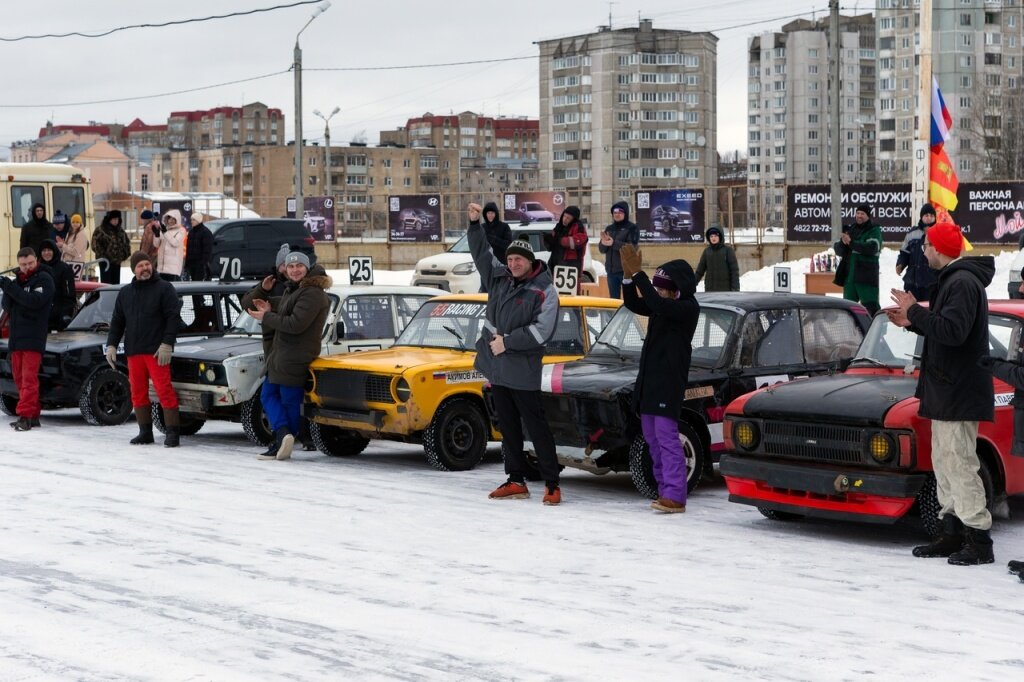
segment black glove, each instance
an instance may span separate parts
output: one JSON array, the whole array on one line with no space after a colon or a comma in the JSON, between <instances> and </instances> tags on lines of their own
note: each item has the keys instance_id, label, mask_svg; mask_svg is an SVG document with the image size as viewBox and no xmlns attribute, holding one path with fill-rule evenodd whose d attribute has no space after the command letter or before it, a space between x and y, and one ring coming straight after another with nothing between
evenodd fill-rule
<instances>
[{"instance_id":1,"label":"black glove","mask_svg":"<svg viewBox=\"0 0 1024 682\"><path fill-rule=\"evenodd\" d=\"M160 226L160 232L162 233L166 233L167 231L167 226L162 224Z\"/></svg>"},{"instance_id":2,"label":"black glove","mask_svg":"<svg viewBox=\"0 0 1024 682\"><path fill-rule=\"evenodd\" d=\"M159 236L160 232L160 225L156 223L155 222L152 226L152 230L154 234L154 235Z\"/></svg>"},{"instance_id":3,"label":"black glove","mask_svg":"<svg viewBox=\"0 0 1024 682\"><path fill-rule=\"evenodd\" d=\"M1000 359L992 356L986 355L981 355L977 360L977 365L981 368L987 371L991 372L994 366Z\"/></svg>"}]
</instances>

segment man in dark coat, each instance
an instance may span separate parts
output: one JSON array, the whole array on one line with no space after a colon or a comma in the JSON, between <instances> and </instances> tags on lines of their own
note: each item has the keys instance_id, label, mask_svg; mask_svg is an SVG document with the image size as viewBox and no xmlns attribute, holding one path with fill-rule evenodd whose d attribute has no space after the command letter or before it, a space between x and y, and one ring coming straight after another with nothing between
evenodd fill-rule
<instances>
[{"instance_id":1,"label":"man in dark coat","mask_svg":"<svg viewBox=\"0 0 1024 682\"><path fill-rule=\"evenodd\" d=\"M623 270L619 254L622 245L629 244L636 246L639 242L639 231L636 225L629 220L629 204L623 201L619 201L612 205L611 211L613 222L606 227L601 235L599 246L599 252L605 255L606 274L610 297L617 299L621 297L621 286L623 278Z\"/></svg>"},{"instance_id":2,"label":"man in dark coat","mask_svg":"<svg viewBox=\"0 0 1024 682\"><path fill-rule=\"evenodd\" d=\"M720 291L739 291L739 268L735 253L732 247L724 243L722 231L717 226L712 226L706 231L705 235L709 245L703 250L695 275L698 283L706 276L705 285L705 291L709 292Z\"/></svg>"},{"instance_id":3,"label":"man in dark coat","mask_svg":"<svg viewBox=\"0 0 1024 682\"><path fill-rule=\"evenodd\" d=\"M651 279L643 272L641 258L633 246L626 244L620 251L624 272L624 305L635 314L650 317L633 394L633 408L640 417L642 429L650 451L653 472L659 488L659 498L651 505L654 510L667 513L685 512L688 479L685 454L679 439L678 423L688 378L692 349L692 340L701 310L695 296L696 278L690 265L684 260L673 260L659 267ZM696 471L692 475L699 477L702 472Z\"/></svg>"},{"instance_id":4,"label":"man in dark coat","mask_svg":"<svg viewBox=\"0 0 1024 682\"><path fill-rule=\"evenodd\" d=\"M861 302L873 316L879 309L879 254L882 248L881 228L871 221L871 205L861 204L856 208L854 225L843 227L841 239L834 244L834 251L842 260L838 268L834 282L843 287L843 295L846 299Z\"/></svg>"},{"instance_id":5,"label":"man in dark coat","mask_svg":"<svg viewBox=\"0 0 1024 682\"><path fill-rule=\"evenodd\" d=\"M513 241L506 250L504 263L491 252L480 223L480 205L471 202L468 208L469 227L467 233L475 264L488 291L486 319L484 329L476 343L477 355L473 366L492 383L492 394L503 439L507 481L489 494L490 499L507 500L529 498L529 492L525 482L526 462L524 450L523 421L536 449L538 465L546 487L543 502L547 506L560 504L559 470L553 437L544 415L540 398L542 363L545 345L554 334L559 314L559 300L546 265L537 260L528 242L520 240Z\"/></svg>"},{"instance_id":6,"label":"man in dark coat","mask_svg":"<svg viewBox=\"0 0 1024 682\"><path fill-rule=\"evenodd\" d=\"M550 234L544 235L544 241L550 252L548 263L549 271L553 274L556 267L561 266L575 267L577 271L577 288L582 279L586 249L589 238L585 228L580 221L580 209L575 206L568 206L562 213L557 224Z\"/></svg>"},{"instance_id":7,"label":"man in dark coat","mask_svg":"<svg viewBox=\"0 0 1024 682\"><path fill-rule=\"evenodd\" d=\"M936 280L936 272L929 267L922 246L926 232L936 221L936 211L930 204L924 204L921 209L919 223L906 236L902 244L897 258L896 273L903 276L904 290L913 294L917 301L928 301L929 293Z\"/></svg>"},{"instance_id":8,"label":"man in dark coat","mask_svg":"<svg viewBox=\"0 0 1024 682\"><path fill-rule=\"evenodd\" d=\"M29 218L21 228L20 241L20 248L31 248L37 260L40 253L43 240L53 238L54 226L45 217L45 208L43 204L37 203L32 206Z\"/></svg>"},{"instance_id":9,"label":"man in dark coat","mask_svg":"<svg viewBox=\"0 0 1024 682\"><path fill-rule=\"evenodd\" d=\"M503 257L506 249L512 241L511 227L499 219L498 207L495 202L489 202L484 205L482 223L485 235L493 253L500 261ZM480 293L486 293L486 284L481 278Z\"/></svg>"},{"instance_id":10,"label":"man in dark coat","mask_svg":"<svg viewBox=\"0 0 1024 682\"><path fill-rule=\"evenodd\" d=\"M117 348L123 337L132 399L140 434L130 440L131 444L149 444L154 443L149 385L151 379L163 411L166 429L164 447L178 447L180 443L179 403L171 381L170 364L180 319L180 301L172 284L156 275L153 262L145 252L137 251L131 257L130 262L135 278L118 292L107 338L106 359L112 369L117 370Z\"/></svg>"},{"instance_id":11,"label":"man in dark coat","mask_svg":"<svg viewBox=\"0 0 1024 682\"><path fill-rule=\"evenodd\" d=\"M34 252L27 246L17 252L18 271L14 280L0 275L0 302L10 318L10 329L8 342L9 358L19 398L16 410L19 418L10 425L17 431L26 431L40 426L39 371L48 332L48 321L54 293L54 283L48 270L40 266Z\"/></svg>"},{"instance_id":12,"label":"man in dark coat","mask_svg":"<svg viewBox=\"0 0 1024 682\"><path fill-rule=\"evenodd\" d=\"M60 331L66 328L75 312L76 297L74 272L70 266L63 262L61 252L54 241L48 239L43 241L40 262L47 267L54 281L55 289L48 325L49 331Z\"/></svg>"},{"instance_id":13,"label":"man in dark coat","mask_svg":"<svg viewBox=\"0 0 1024 682\"><path fill-rule=\"evenodd\" d=\"M122 263L131 257L131 248L130 241L122 224L122 216L121 211L115 209L108 212L94 232L92 238L92 248L96 257L106 259L107 265L100 268L100 281L109 284L119 284L120 280Z\"/></svg>"},{"instance_id":14,"label":"man in dark coat","mask_svg":"<svg viewBox=\"0 0 1024 682\"><path fill-rule=\"evenodd\" d=\"M302 429L301 410L309 364L320 355L322 335L330 304L326 291L333 283L320 265L311 268L308 257L303 252L290 252L285 259L287 283L276 306L272 305L269 292L258 286L251 297L252 307L246 311L266 328L274 331L271 349L266 360L267 375L261 394L264 409L275 435L275 442L258 459L286 460L290 458L296 437Z\"/></svg>"},{"instance_id":15,"label":"man in dark coat","mask_svg":"<svg viewBox=\"0 0 1024 682\"><path fill-rule=\"evenodd\" d=\"M887 312L891 321L924 337L916 396L919 400L919 416L931 420L931 456L943 529L939 538L932 543L914 548L914 555L920 557L947 557L951 565L972 565L994 562L993 545L989 532L993 520L986 506L986 494L979 473L980 464L976 450L979 420L992 421L994 417L994 388L990 374L979 370L976 363L989 349L987 288L996 270L992 256L964 258L960 254L969 246L957 225L946 221L929 229L923 242L930 267L940 272L929 308L918 305L912 293L892 289L891 295L898 308Z\"/></svg>"},{"instance_id":16,"label":"man in dark coat","mask_svg":"<svg viewBox=\"0 0 1024 682\"><path fill-rule=\"evenodd\" d=\"M188 234L185 261L185 269L192 281L207 281L211 279L210 264L213 248L213 236L211 231L204 225L201 213L193 212L190 217L191 229Z\"/></svg>"}]
</instances>

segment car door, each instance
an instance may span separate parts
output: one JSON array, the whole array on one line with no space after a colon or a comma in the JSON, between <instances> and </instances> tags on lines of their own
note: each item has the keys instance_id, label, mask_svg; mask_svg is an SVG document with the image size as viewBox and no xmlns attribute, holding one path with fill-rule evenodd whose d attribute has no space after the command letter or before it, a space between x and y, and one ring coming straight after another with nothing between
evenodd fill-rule
<instances>
[{"instance_id":1,"label":"car door","mask_svg":"<svg viewBox=\"0 0 1024 682\"><path fill-rule=\"evenodd\" d=\"M257 277L274 272L276 255L282 243L288 240L275 235L275 230L269 221L252 221L245 224L245 243L246 254L242 269L245 276Z\"/></svg>"},{"instance_id":2,"label":"car door","mask_svg":"<svg viewBox=\"0 0 1024 682\"><path fill-rule=\"evenodd\" d=\"M222 227L215 233L213 242L212 269L218 278L225 281L241 279L243 275L243 265L246 257L245 242L246 238L244 224L229 224Z\"/></svg>"}]
</instances>

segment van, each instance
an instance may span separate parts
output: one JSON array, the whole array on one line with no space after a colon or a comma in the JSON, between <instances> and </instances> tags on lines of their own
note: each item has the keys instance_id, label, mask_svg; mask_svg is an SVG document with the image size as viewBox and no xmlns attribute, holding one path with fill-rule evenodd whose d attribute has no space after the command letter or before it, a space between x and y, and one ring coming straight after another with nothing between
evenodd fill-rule
<instances>
[{"instance_id":1,"label":"van","mask_svg":"<svg viewBox=\"0 0 1024 682\"><path fill-rule=\"evenodd\" d=\"M44 163L0 163L0 271L16 266L16 254L20 247L21 229L30 218L32 206L37 203L44 205L46 218L51 220L57 209L69 216L77 213L83 217L85 228L90 236L95 220L90 185L82 171L69 165Z\"/></svg>"},{"instance_id":2,"label":"van","mask_svg":"<svg viewBox=\"0 0 1024 682\"><path fill-rule=\"evenodd\" d=\"M302 219L248 219L214 220L205 223L213 235L213 248L209 267L214 277L223 281L249 279L259 279L275 271L275 258L282 244L288 243L291 251L301 251L309 257L311 264L315 263L314 240Z\"/></svg>"}]
</instances>

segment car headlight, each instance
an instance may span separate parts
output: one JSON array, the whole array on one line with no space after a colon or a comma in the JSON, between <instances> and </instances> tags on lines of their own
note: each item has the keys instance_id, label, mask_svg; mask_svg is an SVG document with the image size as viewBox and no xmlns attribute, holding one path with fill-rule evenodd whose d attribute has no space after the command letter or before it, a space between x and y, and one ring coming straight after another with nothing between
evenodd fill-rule
<instances>
[{"instance_id":1,"label":"car headlight","mask_svg":"<svg viewBox=\"0 0 1024 682\"><path fill-rule=\"evenodd\" d=\"M868 442L868 449L869 453L874 460L879 463L884 463L890 461L894 456L896 452L895 442L886 434L881 432L876 432L869 437Z\"/></svg>"},{"instance_id":2,"label":"car headlight","mask_svg":"<svg viewBox=\"0 0 1024 682\"><path fill-rule=\"evenodd\" d=\"M200 381L204 381L211 384L216 382L223 372L222 367L216 364L209 364L201 361L198 365L198 372Z\"/></svg>"},{"instance_id":3,"label":"car headlight","mask_svg":"<svg viewBox=\"0 0 1024 682\"><path fill-rule=\"evenodd\" d=\"M740 421L733 426L733 436L735 441L738 446L746 450L753 450L758 445L760 436L758 426L754 422L746 421Z\"/></svg>"},{"instance_id":4,"label":"car headlight","mask_svg":"<svg viewBox=\"0 0 1024 682\"><path fill-rule=\"evenodd\" d=\"M476 271L475 265L472 261L467 263L463 263L455 266L452 269L452 273L458 275L467 275L471 274Z\"/></svg>"},{"instance_id":5,"label":"car headlight","mask_svg":"<svg viewBox=\"0 0 1024 682\"><path fill-rule=\"evenodd\" d=\"M411 396L411 388L405 378L401 377L397 381L395 385L395 394L398 402L406 402Z\"/></svg>"}]
</instances>

